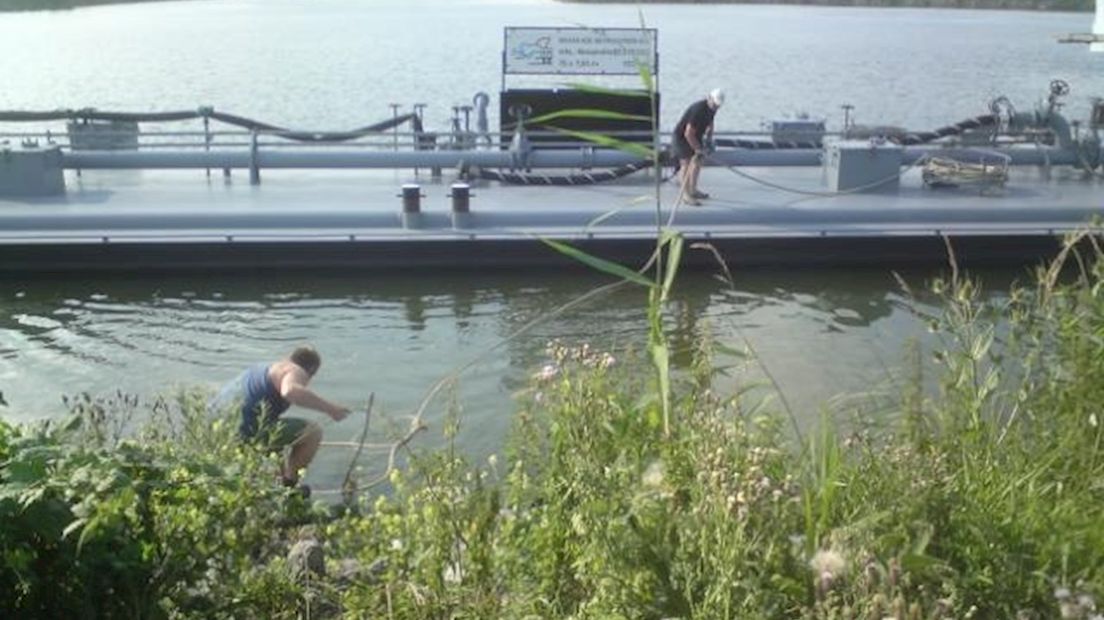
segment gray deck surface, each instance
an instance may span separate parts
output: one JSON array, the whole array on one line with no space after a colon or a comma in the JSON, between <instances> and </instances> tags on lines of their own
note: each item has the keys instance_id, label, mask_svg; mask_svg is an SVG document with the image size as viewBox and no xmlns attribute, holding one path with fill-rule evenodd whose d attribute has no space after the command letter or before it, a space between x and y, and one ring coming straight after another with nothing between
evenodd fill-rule
<instances>
[{"instance_id":1,"label":"gray deck surface","mask_svg":"<svg viewBox=\"0 0 1104 620\"><path fill-rule=\"evenodd\" d=\"M416 179L411 171L262 171L262 184L253 187L240 170L227 179L216 169L208 180L203 171L86 171L79 177L67 172L67 194L58 197L0 201L0 272L42 271L205 269L253 269L277 265L289 267L414 268L437 266L471 268L557 264L567 260L538 241L541 237L577 242L585 251L639 265L654 248L656 221L655 178L643 172L611 184L571 187L521 186L473 182L470 215L456 221L450 215L449 172L435 182L426 171ZM896 192L827 195L821 168L740 168L757 182L720 167L704 170L700 187L714 196L702 206L678 206L672 224L691 241L708 241L730 264L767 265L928 263L947 260L945 238L955 240L955 254L964 262L1005 264L1038 260L1055 254L1060 236L1104 215L1104 181L1069 168L1016 168L1006 187L982 193L976 188L925 188L916 169L906 171ZM414 181L422 185L422 214L405 225L399 195L402 184ZM670 219L679 188L668 180L659 188L664 222ZM704 265L714 259L704 256L687 259ZM780 185L803 194L771 188L764 183Z\"/></svg>"},{"instance_id":2,"label":"gray deck surface","mask_svg":"<svg viewBox=\"0 0 1104 620\"><path fill-rule=\"evenodd\" d=\"M634 236L655 233L655 178L642 172L617 183L576 187L508 186L473 182L470 219L462 231L455 230L449 217L449 174L434 182L425 171L416 179L410 171L264 171L261 185L249 186L248 176L236 171L228 181L216 169L209 180L202 171L93 171L67 175L68 194L58 197L0 201L0 242L92 237L161 238L212 236L283 238L310 236L419 237L446 235L505 237L540 235ZM699 185L714 196L699 207L680 206L674 224L687 232L708 232L714 236L801 236L811 234L881 235L946 233L1059 232L1075 229L1095 215L1104 215L1104 180L1067 168L1054 168L1047 179L1041 168L1016 168L1006 187L983 192L970 188L923 188L917 170L905 171L898 191L817 196L778 190L739 176L725 168L706 168ZM746 168L740 172L795 190L827 194L819 168ZM422 220L418 228L403 228L399 192L406 181L422 184ZM660 187L665 219L676 201L677 185L669 180Z\"/></svg>"}]
</instances>

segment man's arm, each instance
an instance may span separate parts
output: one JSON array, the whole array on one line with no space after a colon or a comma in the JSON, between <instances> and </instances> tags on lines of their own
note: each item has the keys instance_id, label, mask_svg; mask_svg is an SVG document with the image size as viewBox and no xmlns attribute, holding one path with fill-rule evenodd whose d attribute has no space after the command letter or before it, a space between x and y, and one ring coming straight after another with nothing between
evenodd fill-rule
<instances>
[{"instance_id":1,"label":"man's arm","mask_svg":"<svg viewBox=\"0 0 1104 620\"><path fill-rule=\"evenodd\" d=\"M702 145L699 141L696 135L696 129L692 123L687 123L684 132L684 136L688 144L689 144L696 154L702 154L703 150Z\"/></svg>"},{"instance_id":2,"label":"man's arm","mask_svg":"<svg viewBox=\"0 0 1104 620\"><path fill-rule=\"evenodd\" d=\"M331 402L323 398L306 386L307 377L305 372L301 369L296 368L285 374L280 383L279 389L281 396L291 404L322 412L326 414L336 421L342 421L349 413L349 409Z\"/></svg>"}]
</instances>

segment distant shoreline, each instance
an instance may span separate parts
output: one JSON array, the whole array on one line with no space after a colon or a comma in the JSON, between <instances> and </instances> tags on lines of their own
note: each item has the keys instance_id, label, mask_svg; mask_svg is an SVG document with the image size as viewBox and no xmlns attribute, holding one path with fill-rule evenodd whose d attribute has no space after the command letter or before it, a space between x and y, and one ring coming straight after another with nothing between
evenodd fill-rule
<instances>
[{"instance_id":1,"label":"distant shoreline","mask_svg":"<svg viewBox=\"0 0 1104 620\"><path fill-rule=\"evenodd\" d=\"M68 10L87 6L155 2L167 0L0 0L0 12L44 11L53 10Z\"/></svg>"},{"instance_id":2,"label":"distant shoreline","mask_svg":"<svg viewBox=\"0 0 1104 620\"><path fill-rule=\"evenodd\" d=\"M920 8L975 9L1078 12L1091 12L1094 8L1094 0L556 0L560 2L583 4L633 4L637 2L649 4L738 4L865 7L876 8ZM134 3L159 2L168 0L0 0L0 12L58 10L66 10L88 6Z\"/></svg>"},{"instance_id":3,"label":"distant shoreline","mask_svg":"<svg viewBox=\"0 0 1104 620\"><path fill-rule=\"evenodd\" d=\"M638 2L648 4L740 4L773 5L829 6L880 8L920 8L1010 10L1063 12L1090 12L1094 10L1094 0L556 0L560 2L580 4L634 4Z\"/></svg>"}]
</instances>

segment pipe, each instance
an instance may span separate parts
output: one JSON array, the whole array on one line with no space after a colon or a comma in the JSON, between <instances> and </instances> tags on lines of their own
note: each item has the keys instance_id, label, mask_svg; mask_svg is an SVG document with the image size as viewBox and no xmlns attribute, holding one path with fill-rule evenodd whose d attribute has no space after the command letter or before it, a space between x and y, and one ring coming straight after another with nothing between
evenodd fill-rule
<instances>
[{"instance_id":1,"label":"pipe","mask_svg":"<svg viewBox=\"0 0 1104 620\"><path fill-rule=\"evenodd\" d=\"M509 169L515 167L517 159L512 151L413 151L405 152L330 150L322 151L258 150L255 161L257 168L282 169L384 169L426 167L456 168L462 166ZM204 152L189 149L151 152L129 151L82 151L62 153L62 167L68 169L184 169L229 168L249 169L254 161L249 150ZM718 151L710 155L708 164L758 167L821 166L823 152L818 149L776 151L753 151L734 149ZM1010 156L1013 165L1041 165L1047 161L1054 165L1072 165L1079 162L1073 149L1041 147L995 150ZM525 163L530 168L578 168L584 163L584 154L579 150L547 150L533 149ZM615 150L597 150L585 158L594 168L614 168L639 162L639 156ZM934 151L929 148L904 148L902 156L902 165L909 165Z\"/></svg>"}]
</instances>

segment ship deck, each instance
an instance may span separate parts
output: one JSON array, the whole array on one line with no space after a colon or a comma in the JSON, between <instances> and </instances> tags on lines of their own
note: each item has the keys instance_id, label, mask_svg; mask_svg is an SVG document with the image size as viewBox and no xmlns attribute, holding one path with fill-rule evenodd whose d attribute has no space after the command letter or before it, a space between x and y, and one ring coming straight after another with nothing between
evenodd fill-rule
<instances>
[{"instance_id":1,"label":"ship deck","mask_svg":"<svg viewBox=\"0 0 1104 620\"><path fill-rule=\"evenodd\" d=\"M654 246L656 230L656 177L643 172L613 183L573 187L513 186L473 181L469 215L453 218L448 189L454 173L434 181L428 171L270 170L255 187L240 170L225 178L222 171L169 170L66 172L67 194L50 198L0 199L0 271L140 270L293 267L345 267L366 268L515 266L564 263L565 258L540 241L541 237L573 242L587 250L614 260L642 262ZM1006 186L983 191L975 187L931 188L922 185L919 169L905 170L895 191L829 195L820 167L738 168L742 175L725 168L706 168L699 185L714 196L697 207L676 204L678 186L670 180L659 185L660 214L692 242L708 242L734 265L853 264L921 263L947 260L946 237L960 261L1003 263L1037 260L1055 252L1062 237L1104 214L1104 180L1067 167L1014 167ZM421 214L404 219L399 192L404 182L422 185ZM712 252L688 253L688 263L713 263Z\"/></svg>"}]
</instances>

